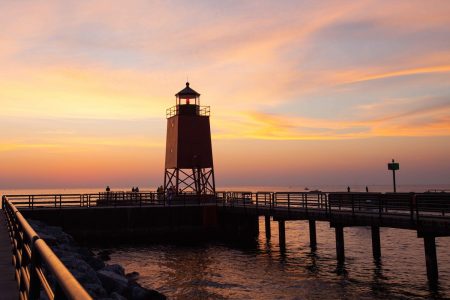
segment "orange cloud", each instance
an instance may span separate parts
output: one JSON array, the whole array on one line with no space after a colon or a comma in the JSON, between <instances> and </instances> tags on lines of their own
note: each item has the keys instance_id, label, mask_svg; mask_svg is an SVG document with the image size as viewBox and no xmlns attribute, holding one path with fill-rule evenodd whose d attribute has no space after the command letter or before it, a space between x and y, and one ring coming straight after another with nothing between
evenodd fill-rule
<instances>
[{"instance_id":1,"label":"orange cloud","mask_svg":"<svg viewBox=\"0 0 450 300\"><path fill-rule=\"evenodd\" d=\"M220 128L214 138L224 139L243 138L274 140L327 140L346 139L365 138L385 136L450 136L450 103L441 104L394 112L385 111L366 120L335 120L316 118L308 118L258 112L247 112L241 114L241 119L223 119L215 122L216 128Z\"/></svg>"},{"instance_id":2,"label":"orange cloud","mask_svg":"<svg viewBox=\"0 0 450 300\"><path fill-rule=\"evenodd\" d=\"M450 65L444 65L442 66L437 66L418 68L402 70L389 72L378 74L364 76L345 82L348 83L356 83L366 81L382 79L394 77L407 76L424 74L435 73L445 73L450 72Z\"/></svg>"}]
</instances>

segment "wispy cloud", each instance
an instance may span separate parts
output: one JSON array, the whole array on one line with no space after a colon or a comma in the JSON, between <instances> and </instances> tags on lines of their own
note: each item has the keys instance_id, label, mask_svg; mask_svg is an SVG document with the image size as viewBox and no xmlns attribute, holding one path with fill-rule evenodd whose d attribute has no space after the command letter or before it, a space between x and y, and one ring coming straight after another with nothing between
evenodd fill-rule
<instances>
[{"instance_id":1,"label":"wispy cloud","mask_svg":"<svg viewBox=\"0 0 450 300\"><path fill-rule=\"evenodd\" d=\"M369 75L354 79L345 83L354 83L373 80L384 79L394 77L417 75L435 73L450 73L450 65L445 65L443 66L437 66L418 68L394 71L378 74Z\"/></svg>"},{"instance_id":2,"label":"wispy cloud","mask_svg":"<svg viewBox=\"0 0 450 300\"><path fill-rule=\"evenodd\" d=\"M217 124L220 130L216 138L244 138L278 140L324 140L366 138L388 136L450 136L450 98L409 99L388 100L384 102L360 107L365 117L358 120L335 120L316 118L293 117L292 115L284 115L254 111L242 113L243 121L232 121L225 119ZM417 101L421 102L418 107ZM231 123L235 125L227 126Z\"/></svg>"}]
</instances>

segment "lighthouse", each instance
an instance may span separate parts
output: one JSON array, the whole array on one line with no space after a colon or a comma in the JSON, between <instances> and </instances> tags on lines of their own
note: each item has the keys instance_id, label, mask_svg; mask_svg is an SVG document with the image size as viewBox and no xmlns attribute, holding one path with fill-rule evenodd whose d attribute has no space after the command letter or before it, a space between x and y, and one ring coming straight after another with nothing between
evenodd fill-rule
<instances>
[{"instance_id":1,"label":"lighthouse","mask_svg":"<svg viewBox=\"0 0 450 300\"><path fill-rule=\"evenodd\" d=\"M164 191L170 191L178 195L215 195L215 185L213 161L210 124L210 106L200 106L200 94L191 88L189 82L187 82L185 88L175 95L176 101L175 106L166 109L167 128L165 166L164 185Z\"/></svg>"}]
</instances>

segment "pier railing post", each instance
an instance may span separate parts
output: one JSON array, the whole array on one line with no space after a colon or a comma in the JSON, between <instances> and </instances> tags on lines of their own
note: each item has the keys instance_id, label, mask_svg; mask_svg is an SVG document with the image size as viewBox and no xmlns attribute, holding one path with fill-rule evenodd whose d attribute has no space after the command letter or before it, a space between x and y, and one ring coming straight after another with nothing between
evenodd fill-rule
<instances>
[{"instance_id":1,"label":"pier railing post","mask_svg":"<svg viewBox=\"0 0 450 300\"><path fill-rule=\"evenodd\" d=\"M416 220L418 224L419 221L419 202L417 198L418 197L413 198L415 199L414 203L416 212Z\"/></svg>"},{"instance_id":2,"label":"pier railing post","mask_svg":"<svg viewBox=\"0 0 450 300\"><path fill-rule=\"evenodd\" d=\"M31 254L30 273L30 284L29 295L28 295L30 300L36 300L40 298L40 292L41 284L38 275L37 270L41 265L40 258L35 248L35 241L39 238L36 236L34 237L33 237L30 243Z\"/></svg>"},{"instance_id":3,"label":"pier railing post","mask_svg":"<svg viewBox=\"0 0 450 300\"><path fill-rule=\"evenodd\" d=\"M383 206L382 207L383 198L380 194L378 197L379 211L379 217L381 220L382 216Z\"/></svg>"},{"instance_id":4,"label":"pier railing post","mask_svg":"<svg viewBox=\"0 0 450 300\"><path fill-rule=\"evenodd\" d=\"M287 197L288 203L288 212L290 212L290 193L288 193L287 195L288 199Z\"/></svg>"},{"instance_id":5,"label":"pier railing post","mask_svg":"<svg viewBox=\"0 0 450 300\"><path fill-rule=\"evenodd\" d=\"M328 196L326 200L325 207L328 213L328 216L331 217L331 209L332 211L331 203L329 195Z\"/></svg>"},{"instance_id":6,"label":"pier railing post","mask_svg":"<svg viewBox=\"0 0 450 300\"><path fill-rule=\"evenodd\" d=\"M304 197L304 202L306 214L308 214L308 194L303 194L302 197Z\"/></svg>"},{"instance_id":7,"label":"pier railing post","mask_svg":"<svg viewBox=\"0 0 450 300\"><path fill-rule=\"evenodd\" d=\"M276 195L275 193L271 193L270 200L270 210L271 212L274 207L275 201L275 195Z\"/></svg>"},{"instance_id":8,"label":"pier railing post","mask_svg":"<svg viewBox=\"0 0 450 300\"><path fill-rule=\"evenodd\" d=\"M410 198L409 204L410 208L410 218L413 223L414 220L414 208L415 198L415 194L412 194Z\"/></svg>"},{"instance_id":9,"label":"pier railing post","mask_svg":"<svg viewBox=\"0 0 450 300\"><path fill-rule=\"evenodd\" d=\"M353 195L350 195L352 210L352 215L356 214L355 213L354 200L354 199Z\"/></svg>"}]
</instances>

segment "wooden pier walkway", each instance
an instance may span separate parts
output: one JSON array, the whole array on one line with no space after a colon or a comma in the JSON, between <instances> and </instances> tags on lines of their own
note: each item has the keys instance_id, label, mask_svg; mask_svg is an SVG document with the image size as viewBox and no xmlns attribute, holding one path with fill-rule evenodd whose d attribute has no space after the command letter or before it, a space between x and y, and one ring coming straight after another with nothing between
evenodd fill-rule
<instances>
[{"instance_id":1,"label":"wooden pier walkway","mask_svg":"<svg viewBox=\"0 0 450 300\"><path fill-rule=\"evenodd\" d=\"M3 210L0 210L0 300L15 300L19 299L19 293L16 282L14 279L14 268L11 262L12 260L12 253L10 240L6 224L5 216Z\"/></svg>"}]
</instances>

